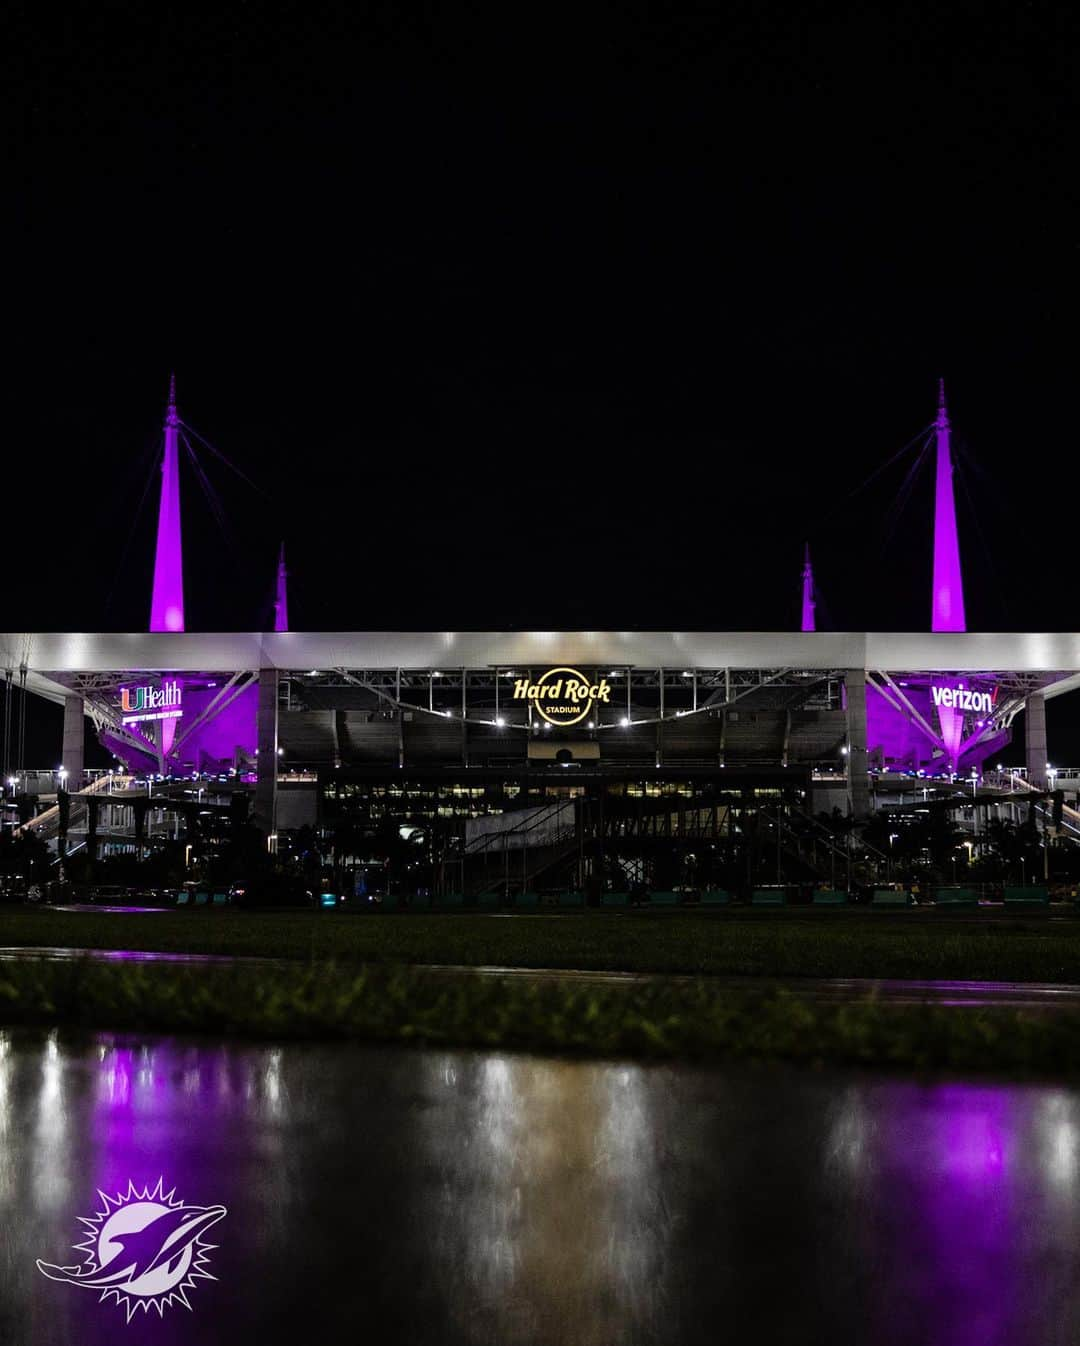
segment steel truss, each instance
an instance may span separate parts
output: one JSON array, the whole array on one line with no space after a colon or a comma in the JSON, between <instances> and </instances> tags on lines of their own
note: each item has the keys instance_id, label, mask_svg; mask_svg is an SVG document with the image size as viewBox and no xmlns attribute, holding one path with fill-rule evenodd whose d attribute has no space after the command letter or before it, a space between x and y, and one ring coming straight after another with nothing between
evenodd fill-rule
<instances>
[{"instance_id":1,"label":"steel truss","mask_svg":"<svg viewBox=\"0 0 1080 1346\"><path fill-rule=\"evenodd\" d=\"M646 725L717 714L757 696L762 708L838 708L842 670L804 670L789 668L684 670L620 667L593 671L612 685L611 703L597 706L590 728L598 733L618 727ZM306 689L364 688L391 713L419 713L439 720L528 731L536 726L529 704L512 699L512 681L540 676L547 670L519 666L512 669L335 669L281 674L282 702L290 710L307 708Z\"/></svg>"}]
</instances>

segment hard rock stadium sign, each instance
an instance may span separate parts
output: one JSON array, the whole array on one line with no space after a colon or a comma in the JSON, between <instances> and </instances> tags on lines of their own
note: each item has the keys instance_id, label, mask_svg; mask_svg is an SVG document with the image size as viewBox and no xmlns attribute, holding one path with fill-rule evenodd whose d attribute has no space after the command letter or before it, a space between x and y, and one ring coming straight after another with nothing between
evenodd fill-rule
<instances>
[{"instance_id":1,"label":"hard rock stadium sign","mask_svg":"<svg viewBox=\"0 0 1080 1346\"><path fill-rule=\"evenodd\" d=\"M610 703L611 686L604 678L594 683L578 670L567 667L557 667L548 671L536 682L518 678L514 684L513 699L531 702L537 715L554 726L565 727L578 724L590 714L597 702Z\"/></svg>"}]
</instances>

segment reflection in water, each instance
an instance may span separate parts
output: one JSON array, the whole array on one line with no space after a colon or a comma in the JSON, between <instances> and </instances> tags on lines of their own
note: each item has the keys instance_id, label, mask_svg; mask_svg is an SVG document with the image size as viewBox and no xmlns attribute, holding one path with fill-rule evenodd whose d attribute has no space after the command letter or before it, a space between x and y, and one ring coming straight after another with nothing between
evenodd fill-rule
<instances>
[{"instance_id":1,"label":"reflection in water","mask_svg":"<svg viewBox=\"0 0 1080 1346\"><path fill-rule=\"evenodd\" d=\"M651 1094L641 1069L492 1054L486 1057L430 1056L425 1074L440 1106L423 1111L416 1137L419 1162L432 1155L440 1179L435 1202L426 1187L417 1187L417 1220L426 1223L437 1255L433 1268L450 1322L465 1340L559 1341L572 1323L575 1342L608 1343L644 1330L652 1338L655 1315L664 1298L661 1252L668 1217L655 1170L655 1152L665 1128L649 1116Z\"/></svg>"},{"instance_id":2,"label":"reflection in water","mask_svg":"<svg viewBox=\"0 0 1080 1346\"><path fill-rule=\"evenodd\" d=\"M1080 1094L1058 1087L916 1083L860 1076L577 1062L520 1055L299 1046L258 1047L130 1037L82 1039L0 1033L0 1342L90 1346L117 1340L117 1309L38 1275L33 1259L63 1260L97 1194L164 1179L188 1202L227 1205L212 1268L220 1281L200 1286L188 1314L140 1323L140 1343L345 1340L594 1346L614 1342L818 1341L965 1346L1060 1346L1080 1340Z\"/></svg>"}]
</instances>

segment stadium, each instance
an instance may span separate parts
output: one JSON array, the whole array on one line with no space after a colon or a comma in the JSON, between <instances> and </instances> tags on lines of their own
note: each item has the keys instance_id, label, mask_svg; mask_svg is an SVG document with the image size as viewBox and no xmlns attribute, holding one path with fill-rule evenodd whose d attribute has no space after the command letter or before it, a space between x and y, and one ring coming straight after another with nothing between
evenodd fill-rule
<instances>
[{"instance_id":1,"label":"stadium","mask_svg":"<svg viewBox=\"0 0 1080 1346\"><path fill-rule=\"evenodd\" d=\"M500 894L641 884L668 889L855 882L857 858L880 882L889 866L888 847L871 845L873 815L892 809L898 827L916 822L915 812L943 809L980 844L991 819L1040 828L1046 854L1080 842L1079 779L1050 765L1045 726L1046 701L1080 689L1080 633L968 633L944 389L926 441L934 460L933 579L926 633L818 632L809 552L802 575L802 629L796 632L300 632L290 630L284 548L279 559L273 632L200 633L187 630L180 503L180 449L186 433L171 386L165 420L149 628L146 633L0 633L6 828L41 840L59 865L80 850L91 859L184 840L189 855L217 829L248 819L273 854L313 845L350 873L357 893L397 884L402 891ZM25 718L31 697L63 706L63 733L54 764L25 763ZM1026 770L995 770L1019 713L1025 713ZM112 756L113 769L85 770L87 732Z\"/></svg>"}]
</instances>

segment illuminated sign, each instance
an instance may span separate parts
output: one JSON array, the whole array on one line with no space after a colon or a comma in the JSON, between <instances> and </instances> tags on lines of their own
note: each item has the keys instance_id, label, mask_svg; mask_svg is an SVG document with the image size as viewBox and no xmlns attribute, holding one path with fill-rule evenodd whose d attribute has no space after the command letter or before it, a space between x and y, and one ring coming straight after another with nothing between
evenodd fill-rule
<instances>
[{"instance_id":1,"label":"illuminated sign","mask_svg":"<svg viewBox=\"0 0 1080 1346\"><path fill-rule=\"evenodd\" d=\"M126 725L146 721L162 720L182 717L182 690L178 681L174 680L157 687L148 685L121 689L121 721Z\"/></svg>"},{"instance_id":2,"label":"illuminated sign","mask_svg":"<svg viewBox=\"0 0 1080 1346\"><path fill-rule=\"evenodd\" d=\"M531 701L535 710L549 724L563 727L577 724L589 715L597 702L609 703L611 687L603 677L597 682L592 682L575 668L559 667L548 671L536 682L518 678L514 684L513 699Z\"/></svg>"},{"instance_id":3,"label":"illuminated sign","mask_svg":"<svg viewBox=\"0 0 1080 1346\"><path fill-rule=\"evenodd\" d=\"M997 688L993 693L966 689L962 686L954 687L932 686L933 704L939 708L949 708L964 712L970 712L988 715L992 713L997 696Z\"/></svg>"}]
</instances>

